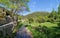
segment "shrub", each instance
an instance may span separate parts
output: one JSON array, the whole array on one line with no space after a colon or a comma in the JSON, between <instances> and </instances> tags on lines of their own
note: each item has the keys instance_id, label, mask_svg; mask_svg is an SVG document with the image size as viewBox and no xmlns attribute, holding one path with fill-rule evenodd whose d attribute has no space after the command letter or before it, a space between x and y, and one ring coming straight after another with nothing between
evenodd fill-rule
<instances>
[{"instance_id":1,"label":"shrub","mask_svg":"<svg viewBox=\"0 0 60 38\"><path fill-rule=\"evenodd\" d=\"M60 30L60 23L58 23L58 27Z\"/></svg>"}]
</instances>

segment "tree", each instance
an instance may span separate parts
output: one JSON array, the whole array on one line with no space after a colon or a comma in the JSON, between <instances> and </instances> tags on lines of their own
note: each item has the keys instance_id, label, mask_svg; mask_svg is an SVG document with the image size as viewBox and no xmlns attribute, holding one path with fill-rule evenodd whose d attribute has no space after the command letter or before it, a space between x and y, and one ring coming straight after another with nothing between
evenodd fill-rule
<instances>
[{"instance_id":1,"label":"tree","mask_svg":"<svg viewBox=\"0 0 60 38\"><path fill-rule=\"evenodd\" d=\"M29 0L0 0L0 4L4 6L4 8L9 9L12 11L10 12L17 14L17 12L28 11L29 11L28 6L28 4Z\"/></svg>"},{"instance_id":2,"label":"tree","mask_svg":"<svg viewBox=\"0 0 60 38\"><path fill-rule=\"evenodd\" d=\"M6 8L14 9L18 9L16 10L21 9L22 11L22 7L27 7L28 9L27 4L29 0L0 0L0 4L4 5Z\"/></svg>"},{"instance_id":3,"label":"tree","mask_svg":"<svg viewBox=\"0 0 60 38\"><path fill-rule=\"evenodd\" d=\"M56 21L57 17L57 12L53 9L49 16L48 17L50 22L52 22Z\"/></svg>"},{"instance_id":4,"label":"tree","mask_svg":"<svg viewBox=\"0 0 60 38\"><path fill-rule=\"evenodd\" d=\"M60 4L58 7L58 20L60 23Z\"/></svg>"},{"instance_id":5,"label":"tree","mask_svg":"<svg viewBox=\"0 0 60 38\"><path fill-rule=\"evenodd\" d=\"M29 23L31 23L35 20L31 17L29 19L28 17Z\"/></svg>"},{"instance_id":6,"label":"tree","mask_svg":"<svg viewBox=\"0 0 60 38\"><path fill-rule=\"evenodd\" d=\"M47 21L46 20L45 17L39 16L36 21L39 23L43 23Z\"/></svg>"},{"instance_id":7,"label":"tree","mask_svg":"<svg viewBox=\"0 0 60 38\"><path fill-rule=\"evenodd\" d=\"M60 4L58 7L58 14L60 14Z\"/></svg>"}]
</instances>

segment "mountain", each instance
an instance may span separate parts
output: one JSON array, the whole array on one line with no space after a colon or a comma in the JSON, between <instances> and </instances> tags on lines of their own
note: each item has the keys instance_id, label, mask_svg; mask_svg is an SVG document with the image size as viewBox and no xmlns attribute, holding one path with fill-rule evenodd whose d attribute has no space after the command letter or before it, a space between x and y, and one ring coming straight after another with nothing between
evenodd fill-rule
<instances>
[{"instance_id":1,"label":"mountain","mask_svg":"<svg viewBox=\"0 0 60 38\"><path fill-rule=\"evenodd\" d=\"M36 18L40 16L44 17L49 15L49 12L34 12L31 14L29 14L23 17L24 18L28 18L33 17L31 18Z\"/></svg>"}]
</instances>

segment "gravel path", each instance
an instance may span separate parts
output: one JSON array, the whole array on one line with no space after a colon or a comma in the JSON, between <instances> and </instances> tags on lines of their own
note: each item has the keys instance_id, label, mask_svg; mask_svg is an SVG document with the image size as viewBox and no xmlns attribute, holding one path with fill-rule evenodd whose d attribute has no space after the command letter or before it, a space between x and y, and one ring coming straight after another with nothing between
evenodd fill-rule
<instances>
[{"instance_id":1,"label":"gravel path","mask_svg":"<svg viewBox=\"0 0 60 38\"><path fill-rule=\"evenodd\" d=\"M14 37L17 38L32 38L32 34L28 28L24 26L22 26L17 32L16 36Z\"/></svg>"}]
</instances>

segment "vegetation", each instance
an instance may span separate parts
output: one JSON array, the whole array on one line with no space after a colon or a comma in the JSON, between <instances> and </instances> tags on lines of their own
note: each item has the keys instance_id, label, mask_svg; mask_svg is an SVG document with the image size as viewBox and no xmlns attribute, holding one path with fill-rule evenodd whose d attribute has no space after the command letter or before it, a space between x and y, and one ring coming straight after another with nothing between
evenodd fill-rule
<instances>
[{"instance_id":1,"label":"vegetation","mask_svg":"<svg viewBox=\"0 0 60 38\"><path fill-rule=\"evenodd\" d=\"M35 12L31 14L24 16L23 17L28 19L28 21L29 23L26 22L28 26L28 27L31 31L33 35L34 38L60 38L60 19L59 21L60 17L60 13L59 15L60 11L59 13L60 7L59 5L58 10L58 12L53 9L51 13L43 12ZM29 26L29 24L30 24L30 25Z\"/></svg>"},{"instance_id":2,"label":"vegetation","mask_svg":"<svg viewBox=\"0 0 60 38\"><path fill-rule=\"evenodd\" d=\"M17 20L22 20L19 22L17 21L17 25L14 29L12 34L13 38L15 36L17 31L18 31L19 28L21 28L21 26L26 24L28 29L32 32L33 38L60 38L60 6L59 4L58 11L55 11L53 8L52 12L48 13L50 12L35 12L31 14L25 16L21 16L17 13L20 12L25 11L29 11L28 5L26 4L30 1L28 0L0 0L0 3L5 6L0 8L3 8L3 11L0 10L0 21L1 23L0 22L0 26L2 22L3 23L4 22L5 25L6 20L4 20L6 17L6 14L5 13L9 14L10 14L11 17L14 18L14 14L16 16ZM1 35L0 36L1 38L5 38L2 36L2 32L0 32ZM4 18L3 20L5 21L2 21L1 22L1 17ZM6 37L7 38L9 38L8 34ZM6 12L4 13L2 12Z\"/></svg>"}]
</instances>

